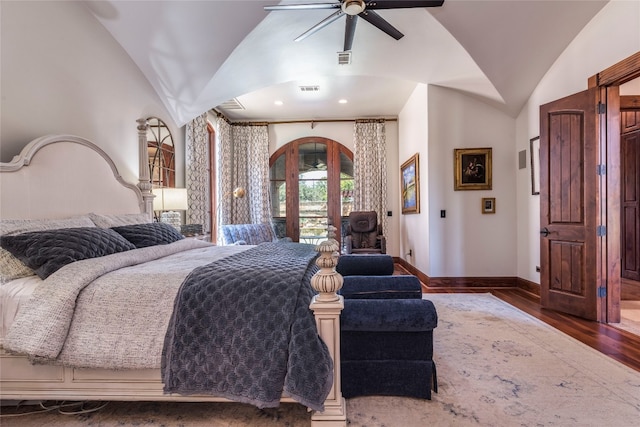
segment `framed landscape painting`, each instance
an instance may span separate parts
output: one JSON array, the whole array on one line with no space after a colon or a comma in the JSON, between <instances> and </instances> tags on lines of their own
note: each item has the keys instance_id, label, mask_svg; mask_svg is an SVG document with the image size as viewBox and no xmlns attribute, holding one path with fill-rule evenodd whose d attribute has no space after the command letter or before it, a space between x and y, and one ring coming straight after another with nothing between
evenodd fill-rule
<instances>
[{"instance_id":1,"label":"framed landscape painting","mask_svg":"<svg viewBox=\"0 0 640 427\"><path fill-rule=\"evenodd\" d=\"M454 190L492 190L492 148L472 148L470 149L454 149Z\"/></svg>"},{"instance_id":2,"label":"framed landscape painting","mask_svg":"<svg viewBox=\"0 0 640 427\"><path fill-rule=\"evenodd\" d=\"M401 165L401 184L402 214L419 213L419 158L417 153Z\"/></svg>"}]
</instances>

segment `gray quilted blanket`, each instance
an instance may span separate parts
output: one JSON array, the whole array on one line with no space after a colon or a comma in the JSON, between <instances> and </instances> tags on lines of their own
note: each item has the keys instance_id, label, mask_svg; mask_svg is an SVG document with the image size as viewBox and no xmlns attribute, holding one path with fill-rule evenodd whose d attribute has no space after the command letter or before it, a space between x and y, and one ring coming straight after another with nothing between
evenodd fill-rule
<instances>
[{"instance_id":1,"label":"gray quilted blanket","mask_svg":"<svg viewBox=\"0 0 640 427\"><path fill-rule=\"evenodd\" d=\"M184 281L176 298L173 313L165 339L162 363L162 373L165 392L185 394L211 394L254 405L260 408L278 406L283 393L314 410L323 410L323 404L332 386L332 374L333 364L327 348L318 334L313 314L309 308L313 292L308 282L315 269L314 261L317 254L311 245L292 243L266 243L249 250L195 269Z\"/></svg>"}]
</instances>

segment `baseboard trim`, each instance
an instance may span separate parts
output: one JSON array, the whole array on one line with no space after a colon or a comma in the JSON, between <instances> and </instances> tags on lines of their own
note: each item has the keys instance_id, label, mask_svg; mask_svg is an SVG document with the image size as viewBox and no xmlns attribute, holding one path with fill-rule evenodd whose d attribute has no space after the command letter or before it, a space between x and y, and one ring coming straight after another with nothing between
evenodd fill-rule
<instances>
[{"instance_id":1,"label":"baseboard trim","mask_svg":"<svg viewBox=\"0 0 640 427\"><path fill-rule=\"evenodd\" d=\"M521 278L517 277L517 287L520 289L524 290L533 294L537 296L540 296L540 284Z\"/></svg>"},{"instance_id":2,"label":"baseboard trim","mask_svg":"<svg viewBox=\"0 0 640 427\"><path fill-rule=\"evenodd\" d=\"M438 277L436 278L430 278L428 286L430 288L512 288L516 287L517 277Z\"/></svg>"},{"instance_id":3,"label":"baseboard trim","mask_svg":"<svg viewBox=\"0 0 640 427\"><path fill-rule=\"evenodd\" d=\"M411 274L419 278L426 290L435 288L440 289L450 288L460 290L464 288L470 288L475 289L484 288L488 289L505 288L518 288L534 294L540 296L540 285L522 278L514 277L429 277L403 259L395 256L393 261L406 270Z\"/></svg>"}]
</instances>

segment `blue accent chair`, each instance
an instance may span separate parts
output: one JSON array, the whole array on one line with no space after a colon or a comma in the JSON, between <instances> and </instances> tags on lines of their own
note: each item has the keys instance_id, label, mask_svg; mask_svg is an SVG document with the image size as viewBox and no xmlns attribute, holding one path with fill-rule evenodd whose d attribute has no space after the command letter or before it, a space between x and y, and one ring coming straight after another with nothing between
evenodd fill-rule
<instances>
[{"instance_id":1,"label":"blue accent chair","mask_svg":"<svg viewBox=\"0 0 640 427\"><path fill-rule=\"evenodd\" d=\"M262 224L233 224L223 225L221 228L223 244L226 245L237 245L241 244L246 245L257 245L266 242L274 242L279 240L276 236L275 232L271 224L266 223Z\"/></svg>"}]
</instances>

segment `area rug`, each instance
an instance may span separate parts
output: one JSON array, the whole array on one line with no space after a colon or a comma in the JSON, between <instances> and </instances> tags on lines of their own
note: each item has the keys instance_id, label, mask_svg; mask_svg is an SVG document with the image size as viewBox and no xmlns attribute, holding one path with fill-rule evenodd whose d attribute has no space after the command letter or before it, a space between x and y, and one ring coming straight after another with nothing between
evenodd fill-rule
<instances>
[{"instance_id":1,"label":"area rug","mask_svg":"<svg viewBox=\"0 0 640 427\"><path fill-rule=\"evenodd\" d=\"M434 356L437 366L439 389L431 401L396 397L360 397L347 400L348 427L488 426L637 426L640 418L640 373L617 362L489 294L429 294L424 297L433 300L438 312L439 324L434 333ZM52 427L99 426L233 427L310 426L310 414L300 405L284 404L277 410L262 412L249 405L235 404L207 404L130 402L126 403L111 403L99 411L79 415L41 414L15 418L0 418L2 427L47 425ZM3 414L13 412L4 407Z\"/></svg>"},{"instance_id":2,"label":"area rug","mask_svg":"<svg viewBox=\"0 0 640 427\"><path fill-rule=\"evenodd\" d=\"M640 336L640 301L630 300L622 300L620 304L621 308L621 322L617 323L611 323L612 326L616 327Z\"/></svg>"}]
</instances>

